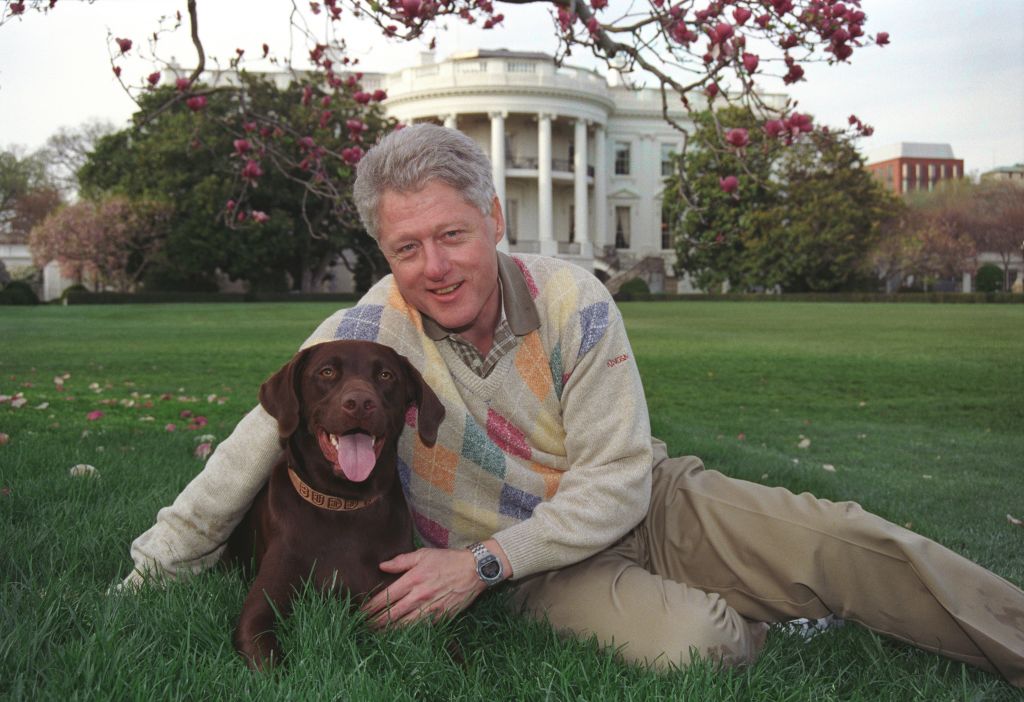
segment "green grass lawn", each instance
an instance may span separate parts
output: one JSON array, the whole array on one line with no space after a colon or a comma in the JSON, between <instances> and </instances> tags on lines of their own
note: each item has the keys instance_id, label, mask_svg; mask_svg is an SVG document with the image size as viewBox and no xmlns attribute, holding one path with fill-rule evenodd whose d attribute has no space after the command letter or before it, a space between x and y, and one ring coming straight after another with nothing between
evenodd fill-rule
<instances>
[{"instance_id":1,"label":"green grass lawn","mask_svg":"<svg viewBox=\"0 0 1024 702\"><path fill-rule=\"evenodd\" d=\"M592 700L615 699L764 700L874 699L901 700L1024 699L999 679L848 626L807 642L774 629L761 660L750 668L725 673L704 665L662 676L617 663L611 652L560 637L507 613L495 592L453 623L374 635L340 607L307 592L282 635L291 665L275 675L253 675L234 654L229 638L247 586L236 573L215 571L183 583L130 596L106 596L106 588L129 571L128 545L203 465L192 453L201 433L223 438L256 401L258 384L281 365L334 306L320 304L0 308L0 395L23 395L24 403L0 402L0 431L10 438L0 449L0 699L111 699ZM1024 305L880 305L789 303L627 303L622 306L648 395L654 431L675 454L692 453L729 475L863 504L867 509L937 539L1019 585L1024 583L1024 529L1009 524L1005 515L1024 516ZM68 469L81 462L97 467L99 479L71 478ZM466 664L449 659L450 641L459 642Z\"/></svg>"}]
</instances>

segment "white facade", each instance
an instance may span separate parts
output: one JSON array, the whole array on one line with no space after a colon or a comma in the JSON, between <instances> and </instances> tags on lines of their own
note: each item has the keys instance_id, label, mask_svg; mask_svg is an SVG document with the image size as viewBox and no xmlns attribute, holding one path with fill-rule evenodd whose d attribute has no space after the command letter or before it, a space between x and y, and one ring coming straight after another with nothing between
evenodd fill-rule
<instances>
[{"instance_id":1,"label":"white facade","mask_svg":"<svg viewBox=\"0 0 1024 702\"><path fill-rule=\"evenodd\" d=\"M663 118L661 92L656 89L632 89L593 71L557 65L549 55L534 53L480 50L435 62L429 56L421 65L383 74L365 74L362 82L365 90L385 89L389 97L383 104L389 115L405 123L428 121L459 129L474 139L492 159L496 187L506 215L508 249L514 252L537 252L566 258L588 269L615 273L649 257L660 257L670 266L675 257L670 243L662 237L663 160L682 147L683 135ZM680 102L670 94L670 115L682 125L691 124Z\"/></svg>"}]
</instances>

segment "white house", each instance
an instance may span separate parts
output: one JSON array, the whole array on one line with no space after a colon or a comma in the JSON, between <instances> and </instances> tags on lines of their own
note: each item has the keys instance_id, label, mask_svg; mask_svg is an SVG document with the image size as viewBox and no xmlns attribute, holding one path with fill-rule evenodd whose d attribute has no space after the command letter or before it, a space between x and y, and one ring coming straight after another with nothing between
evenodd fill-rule
<instances>
[{"instance_id":1,"label":"white house","mask_svg":"<svg viewBox=\"0 0 1024 702\"><path fill-rule=\"evenodd\" d=\"M420 64L389 73L365 74L363 88L387 90L388 98L383 104L389 115L405 123L432 121L460 130L475 139L492 159L496 188L503 203L508 227L507 246L513 252L537 252L561 257L608 276L657 258L670 276L675 255L661 219L663 180L670 170L669 154L681 150L683 135L663 118L661 91L652 88L632 89L617 73L608 78L595 71L558 65L546 54L496 50L476 50L435 62L432 54L424 54ZM684 127L692 125L680 102L669 95L670 115ZM644 266L653 290L663 289L658 266ZM784 96L765 96L773 105L782 106Z\"/></svg>"}]
</instances>

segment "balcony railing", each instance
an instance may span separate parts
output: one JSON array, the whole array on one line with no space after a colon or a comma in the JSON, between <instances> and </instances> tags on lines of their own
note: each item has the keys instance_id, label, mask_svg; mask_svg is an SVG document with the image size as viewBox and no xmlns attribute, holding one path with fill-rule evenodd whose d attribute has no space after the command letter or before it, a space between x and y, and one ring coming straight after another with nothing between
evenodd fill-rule
<instances>
[{"instance_id":1,"label":"balcony railing","mask_svg":"<svg viewBox=\"0 0 1024 702\"><path fill-rule=\"evenodd\" d=\"M539 160L537 157L529 156L510 155L506 157L506 168L534 170L538 169ZM575 166L574 161L567 159L552 159L552 170L563 172L575 172ZM587 165L587 175L592 178L594 174L594 167Z\"/></svg>"}]
</instances>

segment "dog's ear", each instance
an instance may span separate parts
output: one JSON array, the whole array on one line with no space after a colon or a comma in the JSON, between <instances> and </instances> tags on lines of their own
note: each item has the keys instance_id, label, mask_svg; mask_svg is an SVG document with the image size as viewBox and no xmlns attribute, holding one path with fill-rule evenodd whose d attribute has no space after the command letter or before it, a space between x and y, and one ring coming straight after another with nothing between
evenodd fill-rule
<instances>
[{"instance_id":1,"label":"dog's ear","mask_svg":"<svg viewBox=\"0 0 1024 702\"><path fill-rule=\"evenodd\" d=\"M300 418L300 404L297 383L309 349L300 352L260 386L259 399L264 409L278 421L279 433L281 437L288 437L297 429Z\"/></svg>"},{"instance_id":2,"label":"dog's ear","mask_svg":"<svg viewBox=\"0 0 1024 702\"><path fill-rule=\"evenodd\" d=\"M409 381L410 400L418 406L417 424L420 437L426 445L431 446L435 444L439 427L445 416L445 408L430 386L426 383L419 371L404 356L399 356L406 370L406 374Z\"/></svg>"}]
</instances>

